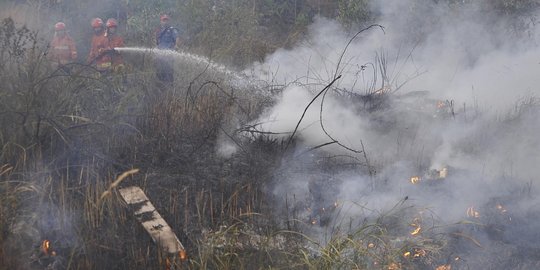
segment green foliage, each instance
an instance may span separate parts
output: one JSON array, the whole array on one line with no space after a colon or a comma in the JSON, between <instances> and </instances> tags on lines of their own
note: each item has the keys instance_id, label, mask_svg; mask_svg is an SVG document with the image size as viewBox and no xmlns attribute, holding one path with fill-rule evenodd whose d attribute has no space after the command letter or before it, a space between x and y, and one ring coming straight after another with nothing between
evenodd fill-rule
<instances>
[{"instance_id":1,"label":"green foliage","mask_svg":"<svg viewBox=\"0 0 540 270\"><path fill-rule=\"evenodd\" d=\"M369 5L370 0L338 0L338 10L339 8L338 17L339 21L344 25L348 27L355 25L364 23L370 20L372 16Z\"/></svg>"},{"instance_id":2,"label":"green foliage","mask_svg":"<svg viewBox=\"0 0 540 270\"><path fill-rule=\"evenodd\" d=\"M127 18L126 38L131 42L127 43L137 43L137 47L142 45L151 47L155 45L154 35L154 31L159 25L159 19L160 15L166 13L170 15L173 20L173 25L178 14L170 7L173 7L175 1L171 0L159 0L153 1L135 0L126 1L125 9L129 10L129 15Z\"/></svg>"},{"instance_id":3,"label":"green foliage","mask_svg":"<svg viewBox=\"0 0 540 270\"><path fill-rule=\"evenodd\" d=\"M185 5L182 5L180 9L185 16L181 16L182 20L186 23L189 37L189 45L196 48L212 58L220 60L228 63L241 64L260 59L266 51L261 52L260 47L265 45L260 42L261 34L258 24L260 14L254 8L251 1L223 2L215 6L209 1L201 0L203 1L193 1Z\"/></svg>"}]
</instances>

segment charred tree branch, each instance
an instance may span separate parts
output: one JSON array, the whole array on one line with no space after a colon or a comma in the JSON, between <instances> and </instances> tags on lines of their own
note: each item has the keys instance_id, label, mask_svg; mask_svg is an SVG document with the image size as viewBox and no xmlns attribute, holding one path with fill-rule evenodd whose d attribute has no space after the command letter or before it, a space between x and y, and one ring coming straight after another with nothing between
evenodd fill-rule
<instances>
[{"instance_id":1,"label":"charred tree branch","mask_svg":"<svg viewBox=\"0 0 540 270\"><path fill-rule=\"evenodd\" d=\"M327 91L337 80L341 78L341 75L340 75L336 77L326 86L313 98L305 108L301 117L297 123L297 124L291 135L288 140L286 145L285 150L287 150L299 127L308 109L319 96Z\"/></svg>"}]
</instances>

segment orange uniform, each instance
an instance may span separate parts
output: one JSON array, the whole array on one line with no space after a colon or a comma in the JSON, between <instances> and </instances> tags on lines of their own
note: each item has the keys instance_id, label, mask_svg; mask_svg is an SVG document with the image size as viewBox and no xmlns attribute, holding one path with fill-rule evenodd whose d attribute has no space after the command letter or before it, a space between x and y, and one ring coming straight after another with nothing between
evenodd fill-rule
<instances>
[{"instance_id":1,"label":"orange uniform","mask_svg":"<svg viewBox=\"0 0 540 270\"><path fill-rule=\"evenodd\" d=\"M111 69L112 62L111 61L111 56L108 51L111 49L109 45L109 39L102 33L99 34L94 34L92 38L91 47L87 60L88 63L96 67L100 71L106 71Z\"/></svg>"},{"instance_id":2,"label":"orange uniform","mask_svg":"<svg viewBox=\"0 0 540 270\"><path fill-rule=\"evenodd\" d=\"M122 47L124 47L124 39L120 36L116 34L113 34L108 36L108 40L110 48L112 49ZM113 68L117 67L119 65L125 64L121 55L121 54L115 51L111 55L112 64Z\"/></svg>"},{"instance_id":3,"label":"orange uniform","mask_svg":"<svg viewBox=\"0 0 540 270\"><path fill-rule=\"evenodd\" d=\"M50 43L49 58L53 61L59 64L64 65L73 61L77 58L77 53L75 43L71 37L67 33L62 36L55 35Z\"/></svg>"}]
</instances>

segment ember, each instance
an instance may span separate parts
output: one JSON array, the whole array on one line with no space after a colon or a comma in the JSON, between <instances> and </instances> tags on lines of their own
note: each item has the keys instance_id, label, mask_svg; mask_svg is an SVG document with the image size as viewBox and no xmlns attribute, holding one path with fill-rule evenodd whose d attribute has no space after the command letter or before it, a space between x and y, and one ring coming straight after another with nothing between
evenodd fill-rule
<instances>
[{"instance_id":1,"label":"ember","mask_svg":"<svg viewBox=\"0 0 540 270\"><path fill-rule=\"evenodd\" d=\"M480 217L480 213L472 206L468 208L466 214L467 212L467 217L478 218Z\"/></svg>"},{"instance_id":2,"label":"ember","mask_svg":"<svg viewBox=\"0 0 540 270\"><path fill-rule=\"evenodd\" d=\"M180 250L179 253L179 258L183 261L185 261L187 258L187 254L185 250Z\"/></svg>"},{"instance_id":3,"label":"ember","mask_svg":"<svg viewBox=\"0 0 540 270\"><path fill-rule=\"evenodd\" d=\"M401 269L400 265L396 263L391 263L390 266L389 264L387 269L390 270L397 270Z\"/></svg>"},{"instance_id":4,"label":"ember","mask_svg":"<svg viewBox=\"0 0 540 270\"><path fill-rule=\"evenodd\" d=\"M51 249L50 242L49 240L43 240L41 246L41 251L44 255L49 256L56 256L56 252Z\"/></svg>"},{"instance_id":5,"label":"ember","mask_svg":"<svg viewBox=\"0 0 540 270\"><path fill-rule=\"evenodd\" d=\"M433 169L428 171L422 176L414 176L410 178L410 182L413 184L417 184L421 182L424 183L435 183L439 180L442 180L448 177L448 168L444 167L439 170L435 169Z\"/></svg>"},{"instance_id":6,"label":"ember","mask_svg":"<svg viewBox=\"0 0 540 270\"><path fill-rule=\"evenodd\" d=\"M421 229L422 229L420 224L421 220L419 217L415 217L410 225L415 228L410 234L413 236L414 236L420 233Z\"/></svg>"},{"instance_id":7,"label":"ember","mask_svg":"<svg viewBox=\"0 0 540 270\"><path fill-rule=\"evenodd\" d=\"M447 105L444 103L446 102L438 100L436 105L438 109L443 108Z\"/></svg>"},{"instance_id":8,"label":"ember","mask_svg":"<svg viewBox=\"0 0 540 270\"><path fill-rule=\"evenodd\" d=\"M421 229L421 227L419 226L409 234L413 235L411 236L414 236L420 233Z\"/></svg>"},{"instance_id":9,"label":"ember","mask_svg":"<svg viewBox=\"0 0 540 270\"><path fill-rule=\"evenodd\" d=\"M501 204L497 204L496 208L502 213L506 213L507 211Z\"/></svg>"},{"instance_id":10,"label":"ember","mask_svg":"<svg viewBox=\"0 0 540 270\"><path fill-rule=\"evenodd\" d=\"M451 265L449 264L445 264L447 265L443 265L437 266L435 270L451 270Z\"/></svg>"},{"instance_id":11,"label":"ember","mask_svg":"<svg viewBox=\"0 0 540 270\"><path fill-rule=\"evenodd\" d=\"M446 178L448 175L448 169L447 167L443 167L439 172L439 178Z\"/></svg>"},{"instance_id":12,"label":"ember","mask_svg":"<svg viewBox=\"0 0 540 270\"><path fill-rule=\"evenodd\" d=\"M415 254L414 253L413 258L425 257L426 255L426 251L422 249L416 249L414 250Z\"/></svg>"}]
</instances>

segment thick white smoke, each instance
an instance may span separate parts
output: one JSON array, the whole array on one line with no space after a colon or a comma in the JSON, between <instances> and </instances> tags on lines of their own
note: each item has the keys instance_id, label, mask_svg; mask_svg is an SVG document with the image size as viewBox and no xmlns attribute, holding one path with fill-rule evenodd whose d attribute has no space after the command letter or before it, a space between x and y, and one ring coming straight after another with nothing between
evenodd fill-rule
<instances>
[{"instance_id":1,"label":"thick white smoke","mask_svg":"<svg viewBox=\"0 0 540 270\"><path fill-rule=\"evenodd\" d=\"M428 208L447 224L464 220L468 207L486 205L499 198L518 197L523 187L535 188L539 180L536 164L540 164L540 126L538 105L540 64L540 47L536 46L536 37L540 27L512 28L515 22L505 18L496 18L485 5L465 4L436 4L430 1L389 1L377 1L373 7L382 18L377 23L385 27L384 32L376 27L362 33L344 50L352 35L346 31L335 21L319 18L310 26L308 39L293 49L282 49L267 57L265 62L255 64L252 69L261 78L289 85L277 100L277 104L257 120L265 131L290 132L294 129L308 103L337 75L343 75L333 87L360 95L386 88L392 100L390 109L370 114L358 113L362 102L345 101L331 89L323 104L323 123L327 131L339 142L354 149L360 149L362 141L372 166L378 168L375 180L371 177L345 172L338 176L342 181L337 198L357 203L375 211L385 211L407 196L414 205ZM320 119L321 97L309 109L300 126L297 136L308 148L331 141L321 129ZM409 177L433 169L439 169L449 165L449 176L436 188L420 188L410 183ZM284 183L285 188L278 186L274 193L309 193L306 183L308 178L291 176ZM453 106L453 115L447 118L432 117L433 110L423 108L422 102L446 101ZM386 78L373 76L376 56L385 61ZM525 213L540 202L532 198L512 211ZM330 154L350 153L335 144L322 149ZM408 98L417 91L427 91L428 95L420 99Z\"/></svg>"}]
</instances>

